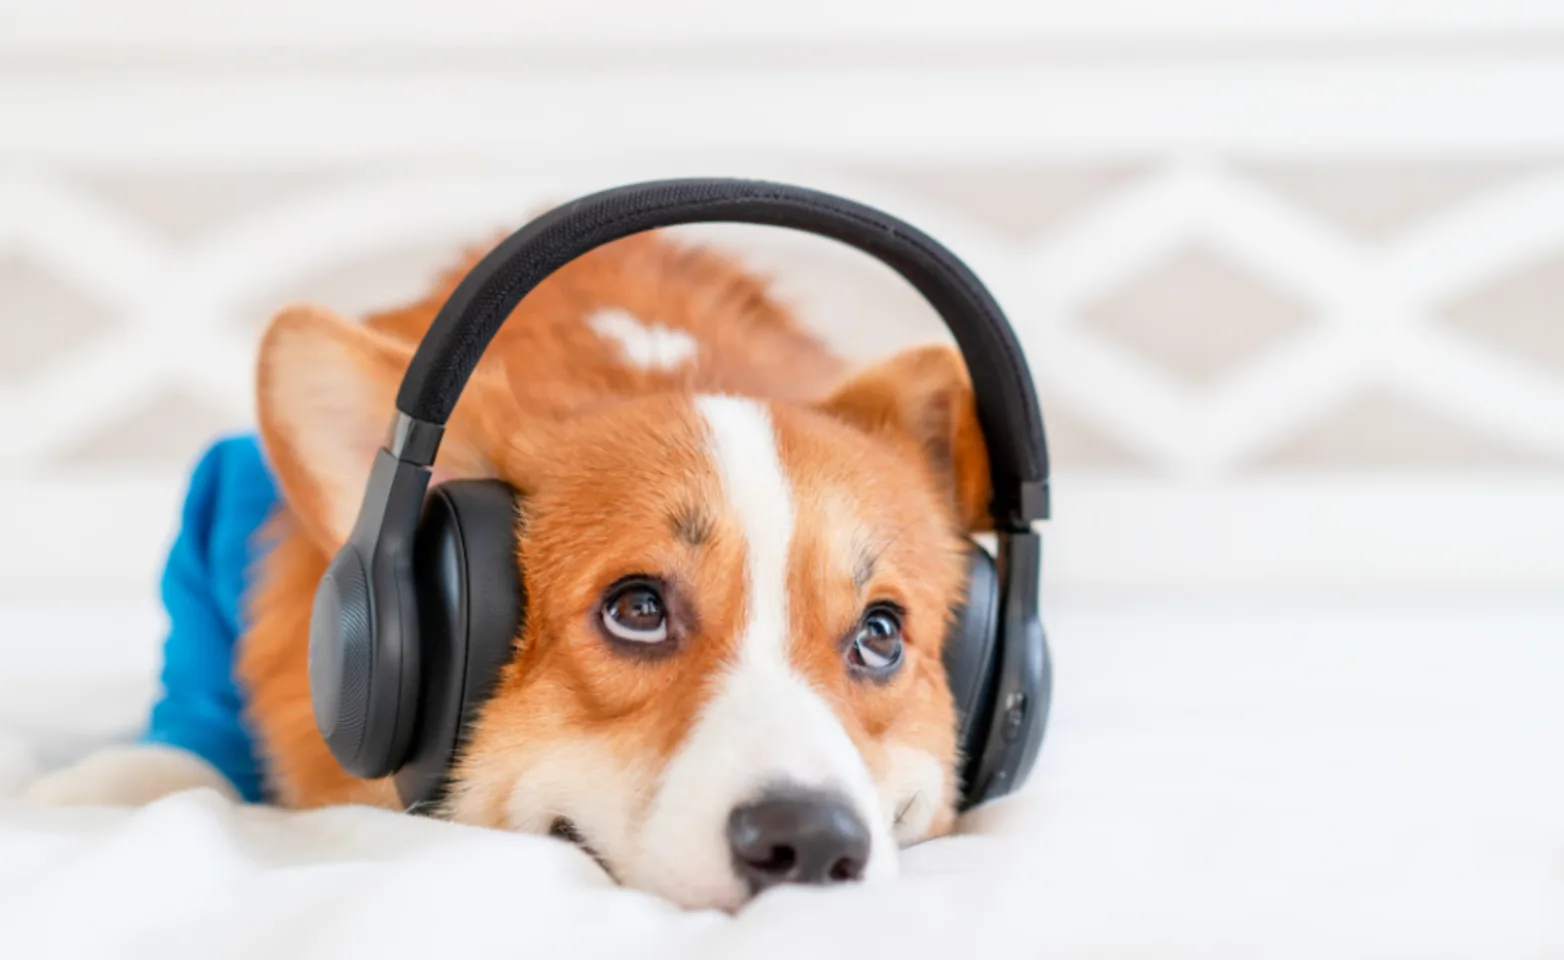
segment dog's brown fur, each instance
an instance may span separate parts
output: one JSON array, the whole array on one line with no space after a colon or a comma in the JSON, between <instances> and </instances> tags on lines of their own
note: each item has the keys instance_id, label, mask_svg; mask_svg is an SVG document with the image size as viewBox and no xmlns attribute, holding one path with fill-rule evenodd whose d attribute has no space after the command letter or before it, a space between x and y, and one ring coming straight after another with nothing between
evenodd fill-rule
<instances>
[{"instance_id":1,"label":"dog's brown fur","mask_svg":"<svg viewBox=\"0 0 1564 960\"><path fill-rule=\"evenodd\" d=\"M698 394L731 394L765 401L793 484L798 516L789 584L795 633L793 665L824 697L878 778L896 749L929 756L946 772L925 834L943 832L953 817L954 718L939 656L948 610L962 592L961 535L984 523L988 473L970 391L960 360L947 348L913 349L855 375L769 297L760 280L716 254L648 234L610 244L568 265L522 301L487 352L452 417L434 479L498 475L520 491L528 518L518 533L530 611L516 656L480 717L458 768L449 815L487 825L525 828L508 809L510 792L545 745L577 739L592 742L632 772L630 792L654 790L660 768L695 723L715 672L728 657L743 609L743 543L733 519L716 510L704 541L694 548L667 529L666 516L692 503L721 502L689 398ZM351 522L371 457L391 419L394 391L414 346L475 256L470 255L418 302L350 324L315 306L290 307L275 318L262 343L258 385L261 435L286 503L268 532L273 544L259 573L237 667L274 796L292 807L353 802L395 806L390 783L356 780L337 766L313 723L306 672L309 614L315 586ZM669 571L700 608L686 650L659 664L626 663L582 631L604 582L647 567ZM869 593L891 598L907 610L908 661L892 682L865 685L847 677L835 641ZM626 364L584 321L603 308L618 308L694 338L698 355L670 370ZM852 562L868 541L879 551L870 582L850 590Z\"/></svg>"}]
</instances>

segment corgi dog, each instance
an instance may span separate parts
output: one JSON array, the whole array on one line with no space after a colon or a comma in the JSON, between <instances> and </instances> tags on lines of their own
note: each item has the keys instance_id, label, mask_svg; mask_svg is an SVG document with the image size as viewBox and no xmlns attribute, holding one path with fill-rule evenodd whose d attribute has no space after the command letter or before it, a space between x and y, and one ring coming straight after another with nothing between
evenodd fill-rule
<instances>
[{"instance_id":1,"label":"corgi dog","mask_svg":"<svg viewBox=\"0 0 1564 960\"><path fill-rule=\"evenodd\" d=\"M467 824L559 836L584 847L615 880L693 908L735 909L775 884L872 881L896 875L899 848L949 831L958 799L956 717L941 658L949 617L965 591L967 534L988 527L989 470L969 379L958 353L946 346L912 348L857 370L831 352L774 299L761 279L716 251L651 232L602 246L555 273L519 304L479 363L446 429L432 481L498 477L519 492L517 575L528 600L513 655L467 733L437 815ZM394 395L419 339L477 254L468 255L420 301L355 322L313 305L288 306L273 319L259 346L258 438L279 499L258 536L266 545L246 574L243 626L230 662L270 803L296 808L353 803L400 807L390 780L357 780L339 767L314 723L307 672L310 615L317 582L355 521L372 459L394 417ZM38 784L34 797L55 802L143 802L185 786L233 787L194 751L148 743L91 758Z\"/></svg>"}]
</instances>

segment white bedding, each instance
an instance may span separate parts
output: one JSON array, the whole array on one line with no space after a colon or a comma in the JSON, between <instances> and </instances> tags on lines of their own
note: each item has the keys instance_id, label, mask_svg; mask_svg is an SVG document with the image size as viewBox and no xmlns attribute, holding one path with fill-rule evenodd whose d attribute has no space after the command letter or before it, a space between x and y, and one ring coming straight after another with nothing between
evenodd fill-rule
<instances>
[{"instance_id":1,"label":"white bedding","mask_svg":"<svg viewBox=\"0 0 1564 960\"><path fill-rule=\"evenodd\" d=\"M901 880L874 888L774 891L737 916L679 912L646 895L614 888L586 857L563 844L350 807L302 814L233 806L208 790L176 795L142 810L0 808L0 957L561 957L846 956L1224 958L1564 958L1564 606L1336 608L1072 604L1052 611L1059 669L1055 724L1029 791L970 815L961 835L906 851ZM127 729L140 717L155 664L155 632L152 612L0 612L0 794L11 793L33 772Z\"/></svg>"}]
</instances>

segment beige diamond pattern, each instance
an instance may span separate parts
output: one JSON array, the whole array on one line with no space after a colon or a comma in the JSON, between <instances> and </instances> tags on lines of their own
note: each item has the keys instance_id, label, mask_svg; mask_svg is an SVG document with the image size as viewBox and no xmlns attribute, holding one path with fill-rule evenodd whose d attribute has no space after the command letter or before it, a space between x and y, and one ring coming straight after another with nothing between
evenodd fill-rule
<instances>
[{"instance_id":1,"label":"beige diamond pattern","mask_svg":"<svg viewBox=\"0 0 1564 960\"><path fill-rule=\"evenodd\" d=\"M112 323L109 310L60 277L49 266L36 262L30 254L7 254L0 249L0 383L19 386Z\"/></svg>"},{"instance_id":2,"label":"beige diamond pattern","mask_svg":"<svg viewBox=\"0 0 1564 960\"><path fill-rule=\"evenodd\" d=\"M1255 162L1243 165L1247 173L1291 200L1361 238L1370 241L1385 241L1454 205L1537 170L1541 165L1534 162L1433 162L1403 159L1372 162Z\"/></svg>"},{"instance_id":3,"label":"beige diamond pattern","mask_svg":"<svg viewBox=\"0 0 1564 960\"><path fill-rule=\"evenodd\" d=\"M1507 352L1527 362L1539 365L1559 376L1564 376L1564 249L1553 256L1527 265L1448 305L1442 312L1446 325L1478 341Z\"/></svg>"},{"instance_id":4,"label":"beige diamond pattern","mask_svg":"<svg viewBox=\"0 0 1564 960\"><path fill-rule=\"evenodd\" d=\"M282 303L309 302L325 306L346 316L361 316L365 313L406 303L427 293L432 279L451 267L460 252L448 243L419 243L415 240L365 252L344 262L328 263L260 293L253 301L240 304L234 314L241 330L258 334Z\"/></svg>"},{"instance_id":5,"label":"beige diamond pattern","mask_svg":"<svg viewBox=\"0 0 1564 960\"><path fill-rule=\"evenodd\" d=\"M997 234L1019 244L1035 242L1150 170L1150 163L1142 163L949 165L932 168L892 168L869 171L870 175L894 185L909 194L958 211Z\"/></svg>"},{"instance_id":6,"label":"beige diamond pattern","mask_svg":"<svg viewBox=\"0 0 1564 960\"><path fill-rule=\"evenodd\" d=\"M163 390L116 417L59 454L56 462L70 472L142 468L164 464L183 463L221 434L246 428L246 424L228 410L214 405L205 398L172 388Z\"/></svg>"},{"instance_id":7,"label":"beige diamond pattern","mask_svg":"<svg viewBox=\"0 0 1564 960\"><path fill-rule=\"evenodd\" d=\"M308 203L311 195L331 188L335 178L331 173L318 171L204 171L199 169L166 171L87 171L75 174L71 179L79 188L167 242L181 246L198 243L232 224L292 203Z\"/></svg>"},{"instance_id":8,"label":"beige diamond pattern","mask_svg":"<svg viewBox=\"0 0 1564 960\"><path fill-rule=\"evenodd\" d=\"M1270 288L1266 283L1204 248L1183 249L1086 309L1081 323L1101 336L1142 357L1147 363L1196 385L1208 384L1239 368L1305 325L1309 319L1309 307Z\"/></svg>"},{"instance_id":9,"label":"beige diamond pattern","mask_svg":"<svg viewBox=\"0 0 1564 960\"><path fill-rule=\"evenodd\" d=\"M1383 389L1371 389L1351 399L1270 451L1256 458L1251 466L1259 470L1289 470L1301 468L1402 468L1425 469L1512 468L1529 464L1530 458L1493 439L1451 423Z\"/></svg>"},{"instance_id":10,"label":"beige diamond pattern","mask_svg":"<svg viewBox=\"0 0 1564 960\"><path fill-rule=\"evenodd\" d=\"M1070 179L1024 170L1008 181L994 171L955 167L937 176L843 174L820 168L777 170L773 175L852 195L896 211L950 244L988 281L1014 321L1053 410L1054 443L1061 468L1143 469L1206 480L1240 476L1249 468L1564 463L1564 376L1560 375L1557 260L1564 248L1564 170L1546 170L1496 188L1458 191L1460 202L1432 203L1372 242L1331 227L1287 193L1215 157L1181 156L1129 172L1110 164ZM260 319L286 298L312 295L351 311L419 289L425 265L547 203L603 184L459 170L332 180L330 186L197 218L201 243L174 238L131 203L61 177L13 171L0 176L0 306L0 415L11 430L0 468L12 475L182 459L211 431L249 421L254 336ZM895 324L867 304L847 321Z\"/></svg>"}]
</instances>

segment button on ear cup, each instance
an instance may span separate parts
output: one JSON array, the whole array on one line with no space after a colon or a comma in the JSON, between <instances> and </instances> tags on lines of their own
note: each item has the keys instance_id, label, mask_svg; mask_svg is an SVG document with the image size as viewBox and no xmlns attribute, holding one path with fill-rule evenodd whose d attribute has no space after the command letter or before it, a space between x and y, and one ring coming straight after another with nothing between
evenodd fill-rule
<instances>
[{"instance_id":1,"label":"button on ear cup","mask_svg":"<svg viewBox=\"0 0 1564 960\"><path fill-rule=\"evenodd\" d=\"M955 608L943 652L943 662L957 713L958 739L963 775L963 790L967 786L973 760L982 752L994 711L992 700L996 686L999 615L999 582L995 563L991 556L976 543L968 543L969 580L964 602ZM963 807L969 798L963 797Z\"/></svg>"},{"instance_id":2,"label":"button on ear cup","mask_svg":"<svg viewBox=\"0 0 1564 960\"><path fill-rule=\"evenodd\" d=\"M318 586L311 619L308 667L312 705L318 729L339 761L348 764L361 750L367 719L373 659L373 614L363 562L355 550L345 549L337 554Z\"/></svg>"},{"instance_id":3,"label":"button on ear cup","mask_svg":"<svg viewBox=\"0 0 1564 960\"><path fill-rule=\"evenodd\" d=\"M993 688L984 697L988 712L980 727L981 742L969 752L963 777L963 802L972 806L1011 793L1025 781L1041 747L1051 700L1052 670L1046 637L1040 619L1041 535L1032 532L1003 534L999 539L1000 561L995 565L1004 571L1005 579L995 636Z\"/></svg>"}]
</instances>

